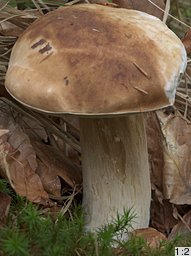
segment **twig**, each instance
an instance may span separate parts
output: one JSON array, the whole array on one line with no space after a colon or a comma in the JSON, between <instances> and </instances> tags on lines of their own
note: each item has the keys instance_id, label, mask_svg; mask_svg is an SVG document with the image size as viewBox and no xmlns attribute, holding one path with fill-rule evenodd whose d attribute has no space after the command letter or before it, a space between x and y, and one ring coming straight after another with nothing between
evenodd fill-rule
<instances>
[{"instance_id":1,"label":"twig","mask_svg":"<svg viewBox=\"0 0 191 256\"><path fill-rule=\"evenodd\" d=\"M134 66L144 75L149 79L150 79L150 77L147 72L143 70L144 69L137 64L138 63L133 62Z\"/></svg>"},{"instance_id":2,"label":"twig","mask_svg":"<svg viewBox=\"0 0 191 256\"><path fill-rule=\"evenodd\" d=\"M163 17L163 22L166 23L166 21L167 21L170 9L170 0L167 0L166 3L166 4Z\"/></svg>"},{"instance_id":3,"label":"twig","mask_svg":"<svg viewBox=\"0 0 191 256\"><path fill-rule=\"evenodd\" d=\"M34 0L31 0L34 5L37 9L41 15L44 15L42 10L38 3Z\"/></svg>"},{"instance_id":4,"label":"twig","mask_svg":"<svg viewBox=\"0 0 191 256\"><path fill-rule=\"evenodd\" d=\"M141 92L147 95L150 94L148 92L136 86L133 86L134 90L135 88L136 90Z\"/></svg>"}]
</instances>

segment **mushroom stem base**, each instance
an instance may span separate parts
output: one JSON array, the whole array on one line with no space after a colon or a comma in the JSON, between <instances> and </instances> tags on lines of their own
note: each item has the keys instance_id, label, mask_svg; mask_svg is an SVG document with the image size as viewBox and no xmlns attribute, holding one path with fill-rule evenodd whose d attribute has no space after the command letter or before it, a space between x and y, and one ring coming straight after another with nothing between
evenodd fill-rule
<instances>
[{"instance_id":1,"label":"mushroom stem base","mask_svg":"<svg viewBox=\"0 0 191 256\"><path fill-rule=\"evenodd\" d=\"M141 228L148 227L150 214L151 190L146 137L143 114L134 114L123 117L117 118L103 118L99 119L89 118L81 118L80 122L81 130L82 159L83 173L83 205L85 217L85 230L93 231L107 224L116 218L117 214L122 215L125 209L132 209L136 216L132 223L133 228Z\"/></svg>"}]
</instances>

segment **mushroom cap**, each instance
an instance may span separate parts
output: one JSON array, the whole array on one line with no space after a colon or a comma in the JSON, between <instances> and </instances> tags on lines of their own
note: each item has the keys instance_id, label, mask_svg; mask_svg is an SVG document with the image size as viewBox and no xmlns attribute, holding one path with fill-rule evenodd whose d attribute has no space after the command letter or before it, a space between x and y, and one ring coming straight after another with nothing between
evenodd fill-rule
<instances>
[{"instance_id":1,"label":"mushroom cap","mask_svg":"<svg viewBox=\"0 0 191 256\"><path fill-rule=\"evenodd\" d=\"M15 99L28 106L41 111L51 113L66 113L82 115L111 115L150 111L162 108L173 104L180 74L184 72L187 60L184 46L180 40L165 24L155 17L139 11L114 8L91 4L81 4L68 7L63 7L49 13L40 18L27 28L18 40L13 48L7 73L5 85L7 90Z\"/></svg>"}]
</instances>

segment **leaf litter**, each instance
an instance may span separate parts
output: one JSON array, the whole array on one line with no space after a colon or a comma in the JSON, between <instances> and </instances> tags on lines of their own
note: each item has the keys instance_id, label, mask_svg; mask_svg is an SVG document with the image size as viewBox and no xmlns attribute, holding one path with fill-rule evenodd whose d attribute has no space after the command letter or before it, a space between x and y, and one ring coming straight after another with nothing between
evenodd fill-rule
<instances>
[{"instance_id":1,"label":"leaf litter","mask_svg":"<svg viewBox=\"0 0 191 256\"><path fill-rule=\"evenodd\" d=\"M81 185L81 171L78 166L73 165L67 158L62 155L60 151L55 149L49 145L49 146L42 142L39 138L46 138L44 129L38 124L31 126L33 132L28 128L28 124L31 124L31 120L27 121L25 116L25 122L21 122L22 118L21 114L12 109L3 102L0 102L0 127L1 131L0 142L0 156L1 162L0 175L7 178L15 191L20 195L27 197L27 199L33 202L45 205L52 205L48 195L61 196L61 182L60 178L64 180L66 184L73 188L77 185Z\"/></svg>"}]
</instances>

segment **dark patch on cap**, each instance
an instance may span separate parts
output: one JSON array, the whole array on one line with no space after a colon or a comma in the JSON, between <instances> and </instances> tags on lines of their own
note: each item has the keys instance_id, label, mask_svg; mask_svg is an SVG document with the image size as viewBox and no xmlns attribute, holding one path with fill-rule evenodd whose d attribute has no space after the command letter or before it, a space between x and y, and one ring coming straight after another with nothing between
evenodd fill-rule
<instances>
[{"instance_id":1,"label":"dark patch on cap","mask_svg":"<svg viewBox=\"0 0 191 256\"><path fill-rule=\"evenodd\" d=\"M64 77L64 82L67 87L69 84L69 80L67 76Z\"/></svg>"},{"instance_id":2,"label":"dark patch on cap","mask_svg":"<svg viewBox=\"0 0 191 256\"><path fill-rule=\"evenodd\" d=\"M44 53L50 51L52 48L49 43L45 46L45 47L39 50L39 53L43 54Z\"/></svg>"},{"instance_id":3,"label":"dark patch on cap","mask_svg":"<svg viewBox=\"0 0 191 256\"><path fill-rule=\"evenodd\" d=\"M47 42L45 41L47 40L41 39L30 47L33 49L34 49L40 45L42 45Z\"/></svg>"}]
</instances>

